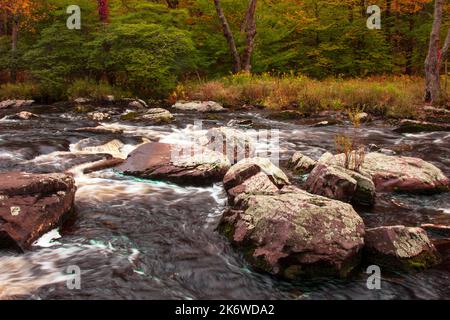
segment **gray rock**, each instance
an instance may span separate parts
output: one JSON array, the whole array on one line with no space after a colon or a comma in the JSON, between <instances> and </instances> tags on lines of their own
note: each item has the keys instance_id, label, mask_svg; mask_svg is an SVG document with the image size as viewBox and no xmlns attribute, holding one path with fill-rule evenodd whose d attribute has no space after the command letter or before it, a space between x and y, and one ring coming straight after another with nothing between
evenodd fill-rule
<instances>
[{"instance_id":1,"label":"gray rock","mask_svg":"<svg viewBox=\"0 0 450 320\"><path fill-rule=\"evenodd\" d=\"M223 106L216 102L212 101L197 101L187 102L181 101L171 106L175 109L183 111L187 111L208 112L222 112L226 110Z\"/></svg>"},{"instance_id":2,"label":"gray rock","mask_svg":"<svg viewBox=\"0 0 450 320\"><path fill-rule=\"evenodd\" d=\"M313 170L317 163L318 162L304 155L300 152L295 152L293 156L291 158L289 162L289 168L296 174L305 174L309 173Z\"/></svg>"}]
</instances>

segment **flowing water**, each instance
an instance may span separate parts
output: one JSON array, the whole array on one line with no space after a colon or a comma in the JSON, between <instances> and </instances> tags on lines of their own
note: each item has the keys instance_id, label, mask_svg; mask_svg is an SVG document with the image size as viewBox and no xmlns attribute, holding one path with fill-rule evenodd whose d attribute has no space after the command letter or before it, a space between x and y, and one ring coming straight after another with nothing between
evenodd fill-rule
<instances>
[{"instance_id":1,"label":"flowing water","mask_svg":"<svg viewBox=\"0 0 450 320\"><path fill-rule=\"evenodd\" d=\"M381 290L367 290L364 270L347 280L326 279L302 280L294 283L286 282L266 274L255 272L225 238L215 231L226 204L226 197L220 183L206 188L184 187L157 181L147 181L121 175L111 169L84 175L81 164L98 160L102 157L82 150L87 146L98 146L115 139L120 141L119 148L125 156L144 141L181 142L198 133L194 125L194 114L175 114L177 122L171 125L150 126L112 121L103 125L124 129L124 134L99 135L73 132L73 129L97 124L82 116L54 106L44 106L31 109L41 115L41 119L29 121L0 120L0 171L22 170L32 172L62 172L70 169L75 175L78 188L76 196L76 215L65 226L42 237L29 252L20 255L10 252L0 252L0 298L53 299L413 299L450 299L450 246L439 247L445 261L439 267L412 274L383 274ZM379 194L375 208L358 210L368 227L401 224L416 226L426 222L450 225L450 193L427 196L392 194ZM344 125L316 128L298 123L268 120L261 114L241 112L223 115L204 121L204 127L225 125L231 118L251 119L256 128L280 130L279 154L283 163L296 150L317 159L324 151L334 151L334 136L347 129ZM420 157L435 164L450 177L450 134L445 132L408 135L393 134L392 128L380 123L361 128L357 134L365 144L375 144L386 149L401 150L402 155ZM67 288L69 266L78 266L81 271L81 290Z\"/></svg>"}]
</instances>

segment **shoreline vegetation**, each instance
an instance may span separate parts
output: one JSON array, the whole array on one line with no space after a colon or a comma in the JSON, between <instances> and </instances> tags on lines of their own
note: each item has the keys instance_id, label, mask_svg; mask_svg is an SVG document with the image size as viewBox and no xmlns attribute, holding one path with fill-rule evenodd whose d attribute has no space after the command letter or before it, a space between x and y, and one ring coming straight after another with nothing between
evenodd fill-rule
<instances>
[{"instance_id":1,"label":"shoreline vegetation","mask_svg":"<svg viewBox=\"0 0 450 320\"><path fill-rule=\"evenodd\" d=\"M239 73L213 80L203 80L180 82L170 95L164 99L149 101L157 105L171 105L179 101L215 101L230 109L239 109L245 106L252 106L273 111L288 110L295 110L306 115L323 111L341 111L356 110L384 118L392 118L397 119L404 118L417 119L420 115L421 108L425 105L423 101L423 87L424 79L417 76L376 76L364 78L356 78L344 79L331 78L323 80L315 80L302 75L287 74L283 75ZM107 96L113 96L117 99L133 97L132 93L104 82L98 82L87 79L75 81L67 87L62 95L62 100L73 100L80 97L98 101L107 100ZM0 86L0 101L10 99L31 99L40 102L46 102L48 95L44 88L35 83L9 83ZM450 97L450 89L445 93ZM449 108L444 104L441 108Z\"/></svg>"}]
</instances>

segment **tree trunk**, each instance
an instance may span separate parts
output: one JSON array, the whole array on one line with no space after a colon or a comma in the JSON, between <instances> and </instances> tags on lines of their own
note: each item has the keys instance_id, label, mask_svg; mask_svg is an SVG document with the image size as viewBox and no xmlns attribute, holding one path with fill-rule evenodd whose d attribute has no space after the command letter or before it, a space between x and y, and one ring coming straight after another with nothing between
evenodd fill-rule
<instances>
[{"instance_id":1,"label":"tree trunk","mask_svg":"<svg viewBox=\"0 0 450 320\"><path fill-rule=\"evenodd\" d=\"M109 11L108 0L97 0L98 4L98 11L100 19L102 22L107 23L109 20Z\"/></svg>"},{"instance_id":2,"label":"tree trunk","mask_svg":"<svg viewBox=\"0 0 450 320\"><path fill-rule=\"evenodd\" d=\"M412 16L410 16L409 19L409 31L408 36L406 40L406 69L405 67L406 74L411 75L413 72L413 60L414 42L414 38L411 34L414 28L414 21Z\"/></svg>"},{"instance_id":3,"label":"tree trunk","mask_svg":"<svg viewBox=\"0 0 450 320\"><path fill-rule=\"evenodd\" d=\"M245 21L245 31L247 32L246 43L246 48L243 54L242 61L242 69L249 72L251 71L251 59L254 48L254 42L256 35L256 10L257 0L249 0L249 6L247 10Z\"/></svg>"},{"instance_id":4,"label":"tree trunk","mask_svg":"<svg viewBox=\"0 0 450 320\"><path fill-rule=\"evenodd\" d=\"M168 6L170 9L174 9L178 8L179 2L179 0L166 0L166 2Z\"/></svg>"},{"instance_id":5,"label":"tree trunk","mask_svg":"<svg viewBox=\"0 0 450 320\"><path fill-rule=\"evenodd\" d=\"M17 17L13 17L12 20L12 35L11 52L12 56L11 73L11 80L14 84L17 80L17 47L18 41L19 25L19 21Z\"/></svg>"},{"instance_id":6,"label":"tree trunk","mask_svg":"<svg viewBox=\"0 0 450 320\"><path fill-rule=\"evenodd\" d=\"M233 73L237 73L241 71L241 62L239 54L236 45L231 29L225 16L220 3L220 0L214 0L214 2L218 16L222 24L223 32L226 39L233 58Z\"/></svg>"},{"instance_id":7,"label":"tree trunk","mask_svg":"<svg viewBox=\"0 0 450 320\"><path fill-rule=\"evenodd\" d=\"M440 55L439 51L440 47L440 34L442 19L443 4L444 0L435 0L434 19L430 36L429 48L427 57L425 61L425 92L424 99L426 103L439 104L441 99L440 76L439 77L440 65Z\"/></svg>"}]
</instances>

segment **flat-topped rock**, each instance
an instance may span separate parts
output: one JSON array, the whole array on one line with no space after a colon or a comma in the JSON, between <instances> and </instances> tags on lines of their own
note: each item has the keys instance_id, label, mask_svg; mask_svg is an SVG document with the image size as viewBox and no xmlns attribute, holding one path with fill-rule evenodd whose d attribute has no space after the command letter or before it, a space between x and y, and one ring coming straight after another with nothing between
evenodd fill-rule
<instances>
[{"instance_id":1,"label":"flat-topped rock","mask_svg":"<svg viewBox=\"0 0 450 320\"><path fill-rule=\"evenodd\" d=\"M382 192L398 191L407 192L432 192L447 191L450 184L449 180L442 172L439 168L430 163L418 158L386 155L378 152L375 152L366 154L362 165L361 170L371 176L377 191ZM343 166L344 160L344 154L334 156L326 152L321 158L319 162L341 166Z\"/></svg>"},{"instance_id":2,"label":"flat-topped rock","mask_svg":"<svg viewBox=\"0 0 450 320\"><path fill-rule=\"evenodd\" d=\"M34 174L19 172L12 172L8 173L0 173L0 248L13 248L23 250L28 249L34 241L49 231L61 225L64 220L72 211L76 189L75 182L72 176L64 174Z\"/></svg>"},{"instance_id":3,"label":"flat-topped rock","mask_svg":"<svg viewBox=\"0 0 450 320\"><path fill-rule=\"evenodd\" d=\"M183 111L187 111L208 112L222 112L226 110L223 106L216 102L212 101L190 101L192 102L179 101L172 106L172 108Z\"/></svg>"},{"instance_id":4,"label":"flat-topped rock","mask_svg":"<svg viewBox=\"0 0 450 320\"><path fill-rule=\"evenodd\" d=\"M184 185L208 185L212 183L221 181L230 167L230 163L227 158L220 153L212 151L206 148L197 148L198 153L194 154L180 154L177 150L186 150L175 145L160 143L148 143L142 145L132 152L124 163L116 169L125 174L143 178L169 181Z\"/></svg>"}]
</instances>

